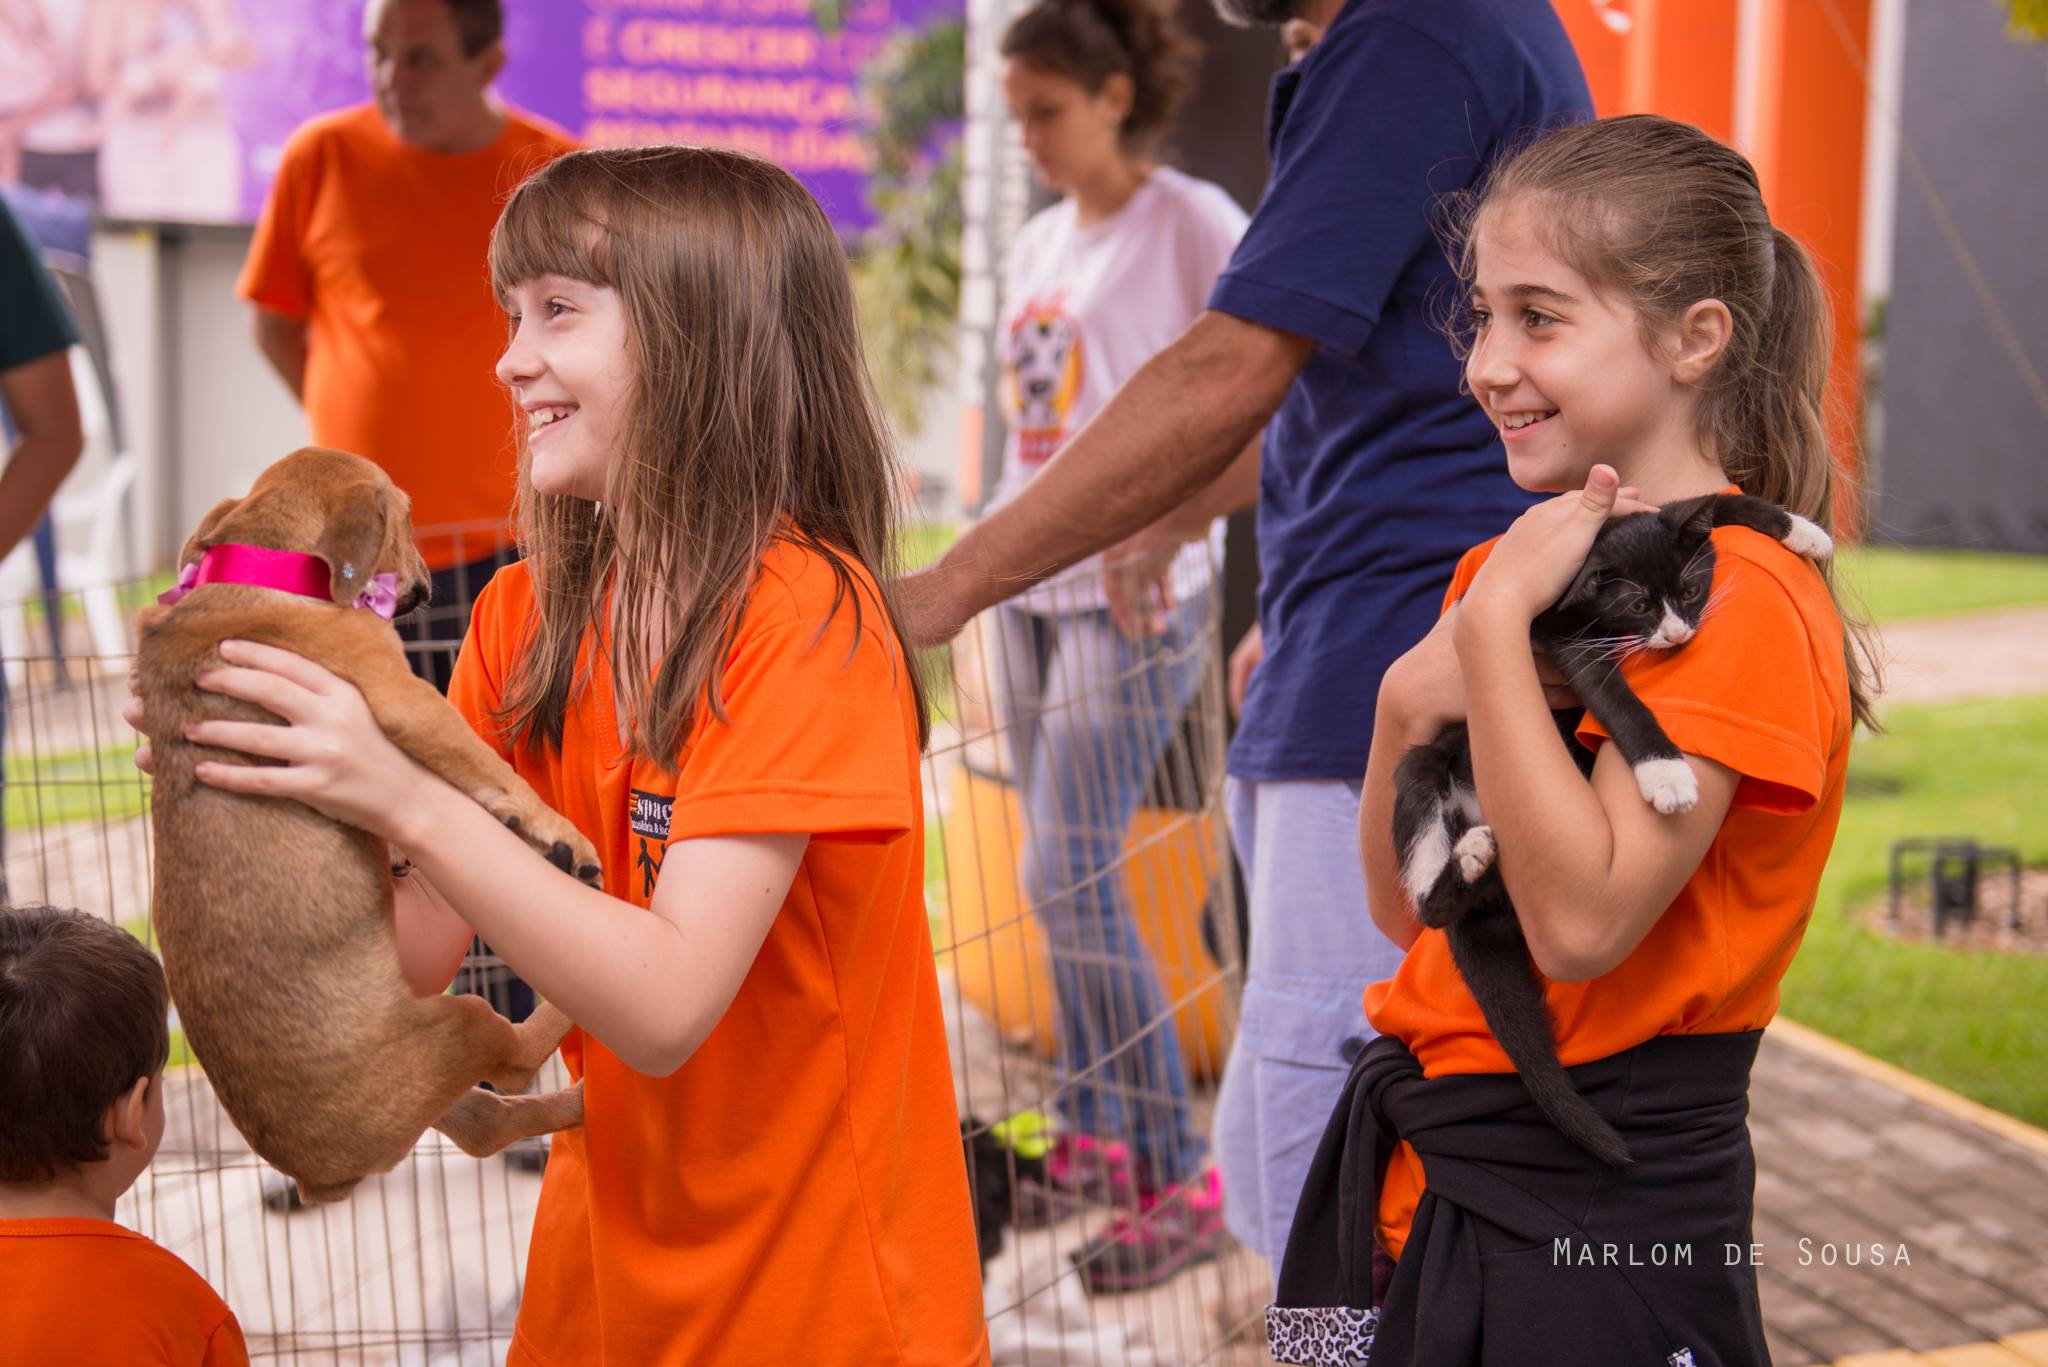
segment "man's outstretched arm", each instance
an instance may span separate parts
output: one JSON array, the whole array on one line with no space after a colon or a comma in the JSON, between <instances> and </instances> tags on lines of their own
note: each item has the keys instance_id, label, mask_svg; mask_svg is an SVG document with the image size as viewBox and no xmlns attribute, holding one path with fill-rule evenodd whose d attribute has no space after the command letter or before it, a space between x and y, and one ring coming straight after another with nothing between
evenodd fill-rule
<instances>
[{"instance_id":1,"label":"man's outstretched arm","mask_svg":"<svg viewBox=\"0 0 2048 1367\"><path fill-rule=\"evenodd\" d=\"M900 586L906 631L919 644L949 640L975 614L1143 528L1219 478L1271 417L1317 344L1306 338L1210 310L1136 373L1015 499L974 527L933 567L905 578Z\"/></svg>"}]
</instances>

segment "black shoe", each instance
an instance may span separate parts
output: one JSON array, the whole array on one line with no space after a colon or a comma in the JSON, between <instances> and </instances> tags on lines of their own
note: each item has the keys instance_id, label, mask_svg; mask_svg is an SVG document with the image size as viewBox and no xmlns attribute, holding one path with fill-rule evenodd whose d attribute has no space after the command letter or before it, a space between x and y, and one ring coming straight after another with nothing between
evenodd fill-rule
<instances>
[{"instance_id":1,"label":"black shoe","mask_svg":"<svg viewBox=\"0 0 2048 1367\"><path fill-rule=\"evenodd\" d=\"M517 1171L538 1175L544 1173L548 1160L548 1148L544 1144L523 1142L505 1149L504 1156L508 1165Z\"/></svg>"},{"instance_id":2,"label":"black shoe","mask_svg":"<svg viewBox=\"0 0 2048 1367\"><path fill-rule=\"evenodd\" d=\"M266 1169L261 1174L262 1200L264 1207L275 1213L285 1214L304 1209L305 1205L296 1182L282 1173Z\"/></svg>"}]
</instances>

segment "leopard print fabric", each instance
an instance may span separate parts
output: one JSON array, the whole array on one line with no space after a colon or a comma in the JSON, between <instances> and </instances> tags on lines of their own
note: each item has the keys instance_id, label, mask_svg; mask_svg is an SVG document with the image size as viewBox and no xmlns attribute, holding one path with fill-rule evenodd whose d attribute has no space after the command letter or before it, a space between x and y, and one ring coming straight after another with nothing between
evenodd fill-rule
<instances>
[{"instance_id":1,"label":"leopard print fabric","mask_svg":"<svg viewBox=\"0 0 2048 1367\"><path fill-rule=\"evenodd\" d=\"M1308 1367L1367 1367L1378 1320L1378 1311L1344 1306L1320 1307L1284 1307L1273 1305L1266 1309L1267 1331L1270 1352L1277 1362Z\"/></svg>"}]
</instances>

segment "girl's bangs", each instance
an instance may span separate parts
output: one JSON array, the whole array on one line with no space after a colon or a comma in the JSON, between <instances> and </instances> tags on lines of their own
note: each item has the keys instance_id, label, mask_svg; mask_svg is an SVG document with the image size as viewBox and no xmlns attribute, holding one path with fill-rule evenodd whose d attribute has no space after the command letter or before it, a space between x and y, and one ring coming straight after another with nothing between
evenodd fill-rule
<instances>
[{"instance_id":1,"label":"girl's bangs","mask_svg":"<svg viewBox=\"0 0 2048 1367\"><path fill-rule=\"evenodd\" d=\"M525 183L510 199L493 233L489 253L493 290L501 299L511 287L549 274L613 289L617 284L608 234L602 217L576 205L577 190L562 183L566 178L544 170Z\"/></svg>"}]
</instances>

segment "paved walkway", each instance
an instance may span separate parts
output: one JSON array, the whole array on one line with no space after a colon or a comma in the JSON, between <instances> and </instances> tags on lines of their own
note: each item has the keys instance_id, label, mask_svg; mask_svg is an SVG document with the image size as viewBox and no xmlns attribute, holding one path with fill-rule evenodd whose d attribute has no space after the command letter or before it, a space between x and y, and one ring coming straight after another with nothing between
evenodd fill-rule
<instances>
[{"instance_id":1,"label":"paved walkway","mask_svg":"<svg viewBox=\"0 0 2048 1367\"><path fill-rule=\"evenodd\" d=\"M1993 696L2011 696L2048 691L2048 606L1985 611L1895 624L1881 631L1881 649L1885 664L1885 699L1892 702L1935 703Z\"/></svg>"},{"instance_id":2,"label":"paved walkway","mask_svg":"<svg viewBox=\"0 0 2048 1367\"><path fill-rule=\"evenodd\" d=\"M2048 1339L2048 1136L1790 1024L1769 1030L1753 1081L1751 1126L1757 1157L1756 1226L1766 1327L1777 1367L1833 1362L1882 1367L1916 1361L1910 1353L1980 1344L2017 1334L2037 1352ZM1953 1361L2011 1366L2033 1360L2014 1351ZM1909 1355L1868 1359L1851 1355L1902 1351Z\"/></svg>"}]
</instances>

